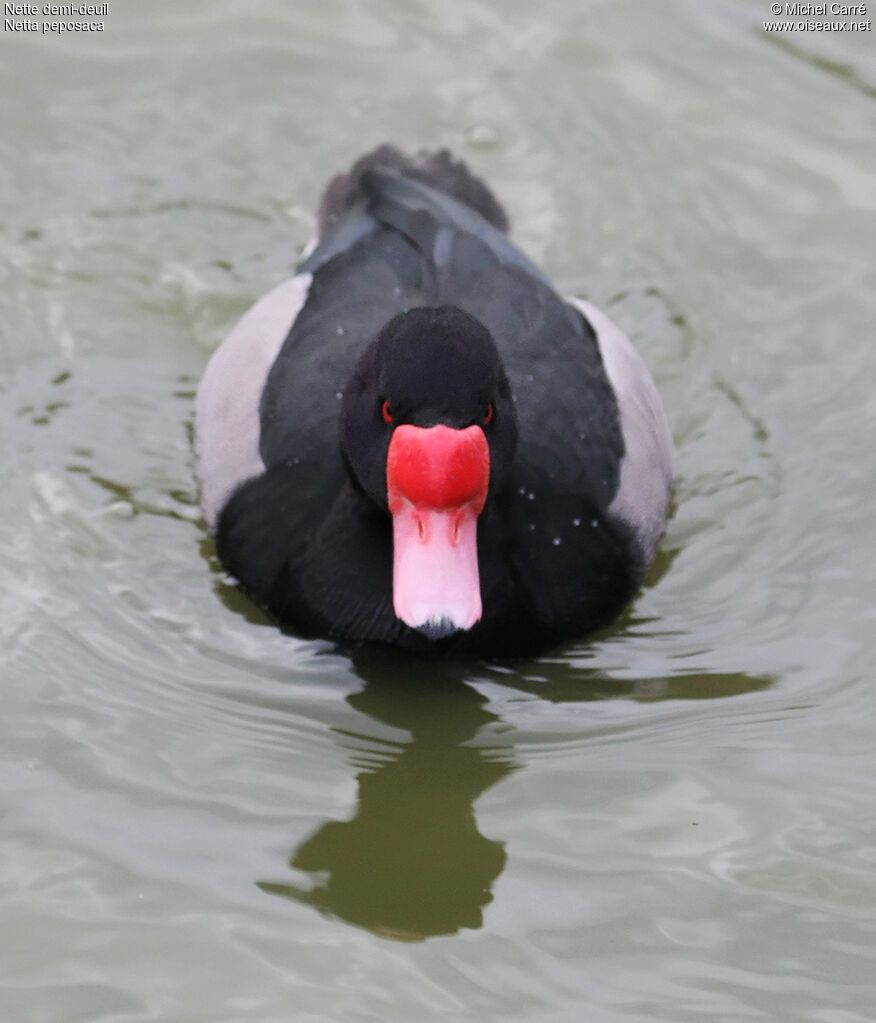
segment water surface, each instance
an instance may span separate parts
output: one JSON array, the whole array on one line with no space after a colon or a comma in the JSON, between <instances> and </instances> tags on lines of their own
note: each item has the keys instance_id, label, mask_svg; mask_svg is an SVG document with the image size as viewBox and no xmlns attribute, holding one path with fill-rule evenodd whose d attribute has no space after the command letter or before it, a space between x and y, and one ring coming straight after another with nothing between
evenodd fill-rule
<instances>
[{"instance_id":1,"label":"water surface","mask_svg":"<svg viewBox=\"0 0 876 1023\"><path fill-rule=\"evenodd\" d=\"M769 6L758 2L449 2L303 2L111 3L104 34L45 38L3 33L0 115L0 472L0 1019L14 1023L440 1020L864 1023L876 1006L876 904L874 704L876 557L873 322L876 317L876 64L872 33L764 33ZM190 442L193 393L209 354L245 307L291 270L311 231L313 206L326 177L384 138L411 148L447 143L490 181L510 210L516 237L563 289L605 306L638 343L663 392L678 449L676 506L657 565L633 609L611 630L524 664L421 663L282 636L222 579L196 505Z\"/></svg>"}]
</instances>

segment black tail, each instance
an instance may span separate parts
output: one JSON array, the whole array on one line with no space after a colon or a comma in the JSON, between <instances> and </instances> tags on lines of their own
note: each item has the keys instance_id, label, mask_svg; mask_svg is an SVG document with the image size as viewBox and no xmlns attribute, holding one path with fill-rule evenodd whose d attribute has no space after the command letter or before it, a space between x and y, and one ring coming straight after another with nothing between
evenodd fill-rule
<instances>
[{"instance_id":1,"label":"black tail","mask_svg":"<svg viewBox=\"0 0 876 1023\"><path fill-rule=\"evenodd\" d=\"M349 172L338 175L331 180L322 197L318 217L319 239L350 208L367 196L362 184L362 175L372 169L394 171L444 192L473 209L500 230L507 233L509 222L505 211L487 186L467 169L465 164L454 159L449 150L443 149L432 152L423 151L411 159L394 146L384 144L357 160Z\"/></svg>"}]
</instances>

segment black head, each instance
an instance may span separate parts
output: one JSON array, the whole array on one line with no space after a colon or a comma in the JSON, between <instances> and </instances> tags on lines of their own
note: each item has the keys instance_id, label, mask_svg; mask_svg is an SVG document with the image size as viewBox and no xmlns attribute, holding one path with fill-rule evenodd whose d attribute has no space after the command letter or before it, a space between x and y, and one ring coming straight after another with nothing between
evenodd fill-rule
<instances>
[{"instance_id":1,"label":"black head","mask_svg":"<svg viewBox=\"0 0 876 1023\"><path fill-rule=\"evenodd\" d=\"M458 430L473 425L482 426L490 448L490 493L500 490L507 478L515 450L517 433L510 387L492 336L482 322L455 306L413 308L391 319L361 358L344 393L341 433L343 451L356 481L374 501L386 507L386 460L393 429L404 424L427 428L441 424Z\"/></svg>"}]
</instances>

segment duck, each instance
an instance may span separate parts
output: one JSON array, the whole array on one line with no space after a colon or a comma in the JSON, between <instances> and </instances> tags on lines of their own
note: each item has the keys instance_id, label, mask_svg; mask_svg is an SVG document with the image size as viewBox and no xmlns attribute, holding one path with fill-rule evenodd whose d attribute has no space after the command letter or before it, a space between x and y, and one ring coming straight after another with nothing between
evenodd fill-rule
<instances>
[{"instance_id":1,"label":"duck","mask_svg":"<svg viewBox=\"0 0 876 1023\"><path fill-rule=\"evenodd\" d=\"M508 215L488 186L446 148L409 155L387 143L367 153L328 182L317 210L317 234L294 275L276 286L250 309L211 356L196 394L195 458L204 518L225 573L281 627L293 634L357 646L371 643L424 653L530 657L609 625L635 599L656 552L671 504L673 447L666 415L653 379L627 336L602 312L583 299L561 297L540 269L510 240Z\"/></svg>"}]
</instances>

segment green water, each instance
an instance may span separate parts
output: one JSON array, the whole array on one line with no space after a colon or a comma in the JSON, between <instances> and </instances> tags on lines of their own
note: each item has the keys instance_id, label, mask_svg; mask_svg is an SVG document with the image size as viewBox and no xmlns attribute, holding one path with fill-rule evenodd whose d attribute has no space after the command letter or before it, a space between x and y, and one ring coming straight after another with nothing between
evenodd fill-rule
<instances>
[{"instance_id":1,"label":"green water","mask_svg":"<svg viewBox=\"0 0 876 1023\"><path fill-rule=\"evenodd\" d=\"M125 2L110 2L103 33L44 36L5 30L0 44L0 475L0 1022L16 1023L413 1021L865 1023L876 1014L876 768L873 665L876 654L876 349L876 54L873 32L764 32L770 5L756 0L390 2ZM293 268L325 178L384 138L408 147L449 144L492 184L512 215L515 237L564 290L603 305L636 341L661 387L678 448L676 505L657 565L633 609L611 630L528 664L425 664L281 636L222 579L203 531L193 482L190 434L194 390L209 354L245 307Z\"/></svg>"}]
</instances>

